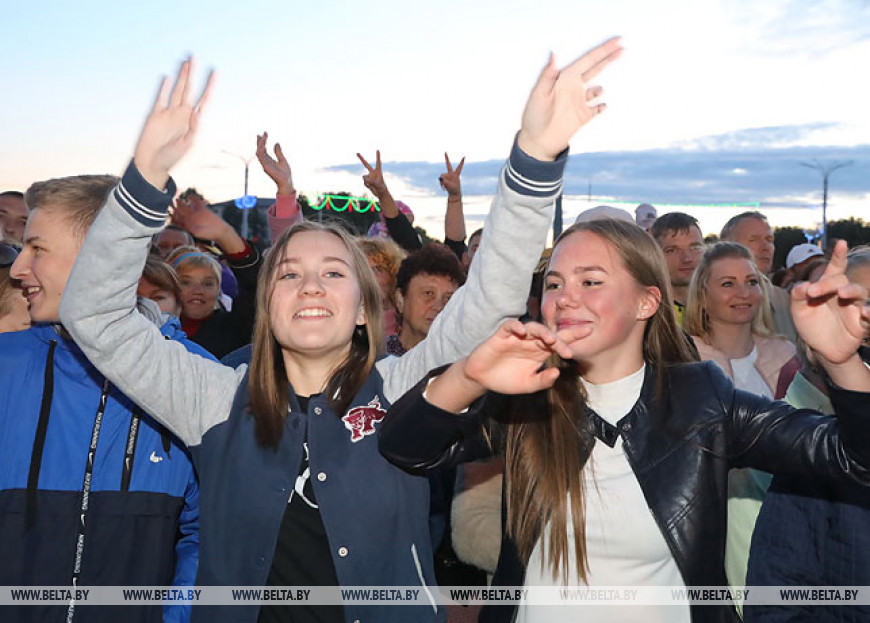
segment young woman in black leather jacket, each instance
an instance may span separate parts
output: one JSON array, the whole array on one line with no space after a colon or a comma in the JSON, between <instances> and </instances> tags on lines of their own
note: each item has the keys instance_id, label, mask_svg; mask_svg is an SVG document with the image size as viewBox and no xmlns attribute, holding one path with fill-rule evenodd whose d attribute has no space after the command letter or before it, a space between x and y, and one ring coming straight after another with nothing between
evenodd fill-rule
<instances>
[{"instance_id":1,"label":"young woman in black leather jacket","mask_svg":"<svg viewBox=\"0 0 870 623\"><path fill-rule=\"evenodd\" d=\"M844 278L845 245L838 247L828 271L818 284L798 286L793 296L794 321L833 379L832 399L839 418L827 417L735 389L728 378L712 363L692 363L674 316L665 264L653 240L638 227L615 221L595 221L570 227L557 241L545 278L542 310L545 326L508 321L466 358L424 381L392 407L380 432L380 449L388 458L407 468L420 470L503 451L506 457L504 539L494 585L727 586L724 570L727 475L731 467L753 467L771 472L812 473L827 479L849 478L870 485L870 393L870 374L856 354L870 315L862 307L867 291ZM480 621L552 621L575 617L591 620L733 621L737 616L732 604L692 605L685 601L662 607L651 605L572 610L564 604L554 611L528 603L484 608ZM510 409L496 393L530 395Z\"/></svg>"}]
</instances>

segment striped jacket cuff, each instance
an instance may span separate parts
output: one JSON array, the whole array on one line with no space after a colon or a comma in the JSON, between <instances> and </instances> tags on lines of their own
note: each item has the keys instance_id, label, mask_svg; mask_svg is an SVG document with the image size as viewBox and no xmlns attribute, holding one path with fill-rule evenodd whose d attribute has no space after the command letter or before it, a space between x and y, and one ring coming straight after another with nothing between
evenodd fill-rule
<instances>
[{"instance_id":1,"label":"striped jacket cuff","mask_svg":"<svg viewBox=\"0 0 870 623\"><path fill-rule=\"evenodd\" d=\"M509 159L504 169L505 181L510 189L526 196L545 197L558 195L562 189L562 178L567 161L568 149L564 150L553 162L540 161L524 153L519 147L515 138Z\"/></svg>"},{"instance_id":2,"label":"striped jacket cuff","mask_svg":"<svg viewBox=\"0 0 870 623\"><path fill-rule=\"evenodd\" d=\"M120 182L114 191L115 197L119 204L138 222L149 227L162 227L165 223L168 211L176 192L175 182L170 178L164 191L158 190L143 178L133 162L131 161Z\"/></svg>"}]
</instances>

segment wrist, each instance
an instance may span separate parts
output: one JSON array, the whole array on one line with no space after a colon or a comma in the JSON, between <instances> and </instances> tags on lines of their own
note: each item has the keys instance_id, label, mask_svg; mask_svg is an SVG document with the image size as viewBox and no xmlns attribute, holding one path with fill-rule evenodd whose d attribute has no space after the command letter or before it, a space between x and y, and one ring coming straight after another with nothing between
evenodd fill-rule
<instances>
[{"instance_id":1,"label":"wrist","mask_svg":"<svg viewBox=\"0 0 870 623\"><path fill-rule=\"evenodd\" d=\"M226 254L230 255L239 253L245 250L245 242L228 223L225 228L215 240L216 245Z\"/></svg>"},{"instance_id":2,"label":"wrist","mask_svg":"<svg viewBox=\"0 0 870 623\"><path fill-rule=\"evenodd\" d=\"M160 191L164 190L169 179L169 172L165 168L150 165L134 155L133 162L144 180Z\"/></svg>"},{"instance_id":3,"label":"wrist","mask_svg":"<svg viewBox=\"0 0 870 623\"><path fill-rule=\"evenodd\" d=\"M529 138L527 133L521 129L517 137L517 145L525 154L537 160L547 162L554 161L562 150L554 152L541 145Z\"/></svg>"}]
</instances>

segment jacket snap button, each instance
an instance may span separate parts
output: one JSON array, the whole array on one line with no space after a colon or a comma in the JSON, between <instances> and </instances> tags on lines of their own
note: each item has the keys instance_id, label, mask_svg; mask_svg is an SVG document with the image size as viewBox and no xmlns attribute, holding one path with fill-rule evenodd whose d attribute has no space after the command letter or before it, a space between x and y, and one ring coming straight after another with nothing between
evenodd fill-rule
<instances>
[{"instance_id":1,"label":"jacket snap button","mask_svg":"<svg viewBox=\"0 0 870 623\"><path fill-rule=\"evenodd\" d=\"M338 549L338 553L340 557L345 557L348 555L348 551L346 547L341 547Z\"/></svg>"},{"instance_id":2,"label":"jacket snap button","mask_svg":"<svg viewBox=\"0 0 870 623\"><path fill-rule=\"evenodd\" d=\"M315 407L314 411L316 415L320 415L322 413L322 409L319 407Z\"/></svg>"},{"instance_id":3,"label":"jacket snap button","mask_svg":"<svg viewBox=\"0 0 870 623\"><path fill-rule=\"evenodd\" d=\"M327 475L323 472L321 472L317 474L317 477L318 481L322 482L326 481L327 477Z\"/></svg>"},{"instance_id":4,"label":"jacket snap button","mask_svg":"<svg viewBox=\"0 0 870 623\"><path fill-rule=\"evenodd\" d=\"M624 423L622 427L622 430L626 432L630 431L632 427L631 423Z\"/></svg>"}]
</instances>

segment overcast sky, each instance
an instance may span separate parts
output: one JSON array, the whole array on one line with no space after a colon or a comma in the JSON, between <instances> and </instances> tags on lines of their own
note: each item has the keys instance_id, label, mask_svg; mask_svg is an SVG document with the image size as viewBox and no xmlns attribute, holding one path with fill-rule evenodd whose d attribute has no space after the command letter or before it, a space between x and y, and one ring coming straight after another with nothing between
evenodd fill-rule
<instances>
[{"instance_id":1,"label":"overcast sky","mask_svg":"<svg viewBox=\"0 0 870 623\"><path fill-rule=\"evenodd\" d=\"M821 176L799 165L801 160L853 159L854 164L832 176L831 209L858 215L870 204L868 77L870 66L870 4L865 0L790 1L786 0L641 1L509 0L414 2L169 2L40 2L3 0L0 61L7 86L0 109L3 146L0 188L24 188L34 180L63 175L122 171L162 74L171 73L188 53L218 72L218 83L196 148L174 174L181 187L195 185L214 201L241 195L244 166L238 156L253 156L255 134L266 128L291 157L297 186L306 193L340 189L363 194L355 152L371 156L380 147L396 195L413 198L427 229L438 222L441 203L436 181L445 151L469 158L464 183L467 194L490 195L499 163L507 154L528 91L551 49L562 64L613 34L622 35L626 54L598 79L606 91L607 113L582 130L572 145L567 192L585 196L591 179L592 194L629 201L712 203L753 201L805 211L820 202ZM253 162L251 192L265 197L274 190ZM485 200L470 199L471 212L485 212Z\"/></svg>"}]
</instances>

